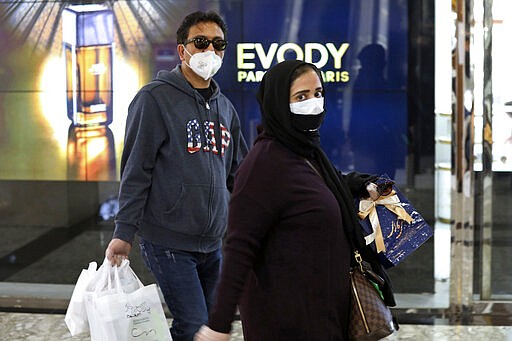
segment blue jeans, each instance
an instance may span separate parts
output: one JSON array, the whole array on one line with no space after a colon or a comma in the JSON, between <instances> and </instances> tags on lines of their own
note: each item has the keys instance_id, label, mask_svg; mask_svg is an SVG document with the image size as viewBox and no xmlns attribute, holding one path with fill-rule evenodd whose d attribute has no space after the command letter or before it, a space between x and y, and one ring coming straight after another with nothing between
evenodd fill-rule
<instances>
[{"instance_id":1,"label":"blue jeans","mask_svg":"<svg viewBox=\"0 0 512 341\"><path fill-rule=\"evenodd\" d=\"M145 264L155 277L164 297L166 303L173 317L172 327L170 329L173 341L192 341L195 334L202 325L208 322L208 309L213 303L216 285L218 281L222 256L220 249L210 253L189 252L171 249L151 243L145 240L140 240L141 251Z\"/></svg>"}]
</instances>

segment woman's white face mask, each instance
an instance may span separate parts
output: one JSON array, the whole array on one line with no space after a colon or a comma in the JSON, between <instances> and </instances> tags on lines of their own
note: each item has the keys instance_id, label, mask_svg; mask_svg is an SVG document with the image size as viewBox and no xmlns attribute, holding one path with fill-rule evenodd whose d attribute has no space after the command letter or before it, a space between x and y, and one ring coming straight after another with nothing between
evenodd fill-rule
<instances>
[{"instance_id":1,"label":"woman's white face mask","mask_svg":"<svg viewBox=\"0 0 512 341\"><path fill-rule=\"evenodd\" d=\"M217 55L214 51L208 51L197 53L193 55L185 49L185 50L191 57L189 61L190 64L185 64L189 66L197 75L201 77L205 80L207 80L214 76L220 68L222 64L222 58Z\"/></svg>"},{"instance_id":2,"label":"woman's white face mask","mask_svg":"<svg viewBox=\"0 0 512 341\"><path fill-rule=\"evenodd\" d=\"M318 115L324 111L324 97L316 97L303 101L290 103L290 111L297 115Z\"/></svg>"},{"instance_id":3,"label":"woman's white face mask","mask_svg":"<svg viewBox=\"0 0 512 341\"><path fill-rule=\"evenodd\" d=\"M319 129L323 122L325 114L324 109L324 97L316 97L303 101L290 103L290 110L292 113L292 124L297 130L302 131L315 131Z\"/></svg>"}]
</instances>

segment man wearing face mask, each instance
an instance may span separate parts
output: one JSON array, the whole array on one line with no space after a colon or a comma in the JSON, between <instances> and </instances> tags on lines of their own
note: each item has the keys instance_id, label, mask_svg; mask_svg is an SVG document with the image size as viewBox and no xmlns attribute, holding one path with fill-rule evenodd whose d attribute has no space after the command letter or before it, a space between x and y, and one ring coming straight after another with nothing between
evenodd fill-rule
<instances>
[{"instance_id":1,"label":"man wearing face mask","mask_svg":"<svg viewBox=\"0 0 512 341\"><path fill-rule=\"evenodd\" d=\"M177 31L177 49L182 63L172 70L159 71L154 80L139 90L129 107L121 166L121 178L119 194L119 211L115 219L115 230L105 256L115 265L128 256L136 234L139 238L139 244L145 264L155 277L173 317L171 332L174 341L192 340L194 334L206 321L215 290L221 261L221 242L226 229L228 203L235 173L248 148L241 133L239 118L231 102L221 93L218 85L212 78L220 68L226 45L226 24L216 12L195 12L186 17Z\"/></svg>"}]
</instances>

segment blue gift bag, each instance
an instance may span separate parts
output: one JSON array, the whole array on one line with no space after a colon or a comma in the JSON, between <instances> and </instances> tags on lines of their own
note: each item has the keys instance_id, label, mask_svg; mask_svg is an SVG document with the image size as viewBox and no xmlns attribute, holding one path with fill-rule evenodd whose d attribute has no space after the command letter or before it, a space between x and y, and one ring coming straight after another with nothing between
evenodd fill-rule
<instances>
[{"instance_id":1,"label":"blue gift bag","mask_svg":"<svg viewBox=\"0 0 512 341\"><path fill-rule=\"evenodd\" d=\"M433 234L433 230L426 222L419 212L413 207L409 201L397 187L393 184L391 192L386 195L382 195L375 201L364 199L356 199L356 210L359 212L360 222L367 245L371 245L378 254L381 264L386 268L393 267L402 261L429 239ZM390 181L388 175L383 175L375 183L377 184Z\"/></svg>"}]
</instances>

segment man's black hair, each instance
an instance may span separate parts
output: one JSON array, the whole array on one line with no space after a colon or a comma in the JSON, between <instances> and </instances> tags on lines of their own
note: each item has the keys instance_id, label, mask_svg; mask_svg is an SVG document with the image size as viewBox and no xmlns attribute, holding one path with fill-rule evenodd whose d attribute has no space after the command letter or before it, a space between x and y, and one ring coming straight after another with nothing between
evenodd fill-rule
<instances>
[{"instance_id":1,"label":"man's black hair","mask_svg":"<svg viewBox=\"0 0 512 341\"><path fill-rule=\"evenodd\" d=\"M224 21L221 16L214 11L203 12L201 11L197 11L186 16L183 20L180 26L177 31L177 44L184 44L188 37L190 28L191 27L199 23L206 22L212 22L218 25L221 29L225 37L227 32L227 27Z\"/></svg>"}]
</instances>

